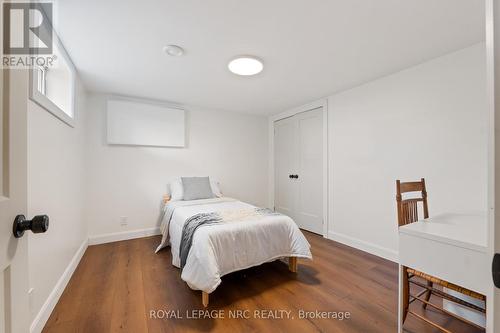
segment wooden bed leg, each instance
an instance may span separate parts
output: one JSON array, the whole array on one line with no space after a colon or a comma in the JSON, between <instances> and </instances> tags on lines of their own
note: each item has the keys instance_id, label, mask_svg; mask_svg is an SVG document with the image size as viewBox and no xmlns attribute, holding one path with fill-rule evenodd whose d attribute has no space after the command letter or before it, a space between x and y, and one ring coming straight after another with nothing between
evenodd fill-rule
<instances>
[{"instance_id":1,"label":"wooden bed leg","mask_svg":"<svg viewBox=\"0 0 500 333\"><path fill-rule=\"evenodd\" d=\"M209 302L209 294L205 292L202 291L202 302L204 307L206 308L208 306Z\"/></svg>"},{"instance_id":2,"label":"wooden bed leg","mask_svg":"<svg viewBox=\"0 0 500 333\"><path fill-rule=\"evenodd\" d=\"M289 270L294 273L298 272L297 271L297 257L289 257Z\"/></svg>"}]
</instances>

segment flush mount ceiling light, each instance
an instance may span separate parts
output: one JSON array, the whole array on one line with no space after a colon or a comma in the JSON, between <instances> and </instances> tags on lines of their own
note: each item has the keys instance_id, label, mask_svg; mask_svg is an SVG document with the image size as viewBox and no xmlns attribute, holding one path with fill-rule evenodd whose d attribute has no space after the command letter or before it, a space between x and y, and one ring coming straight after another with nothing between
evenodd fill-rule
<instances>
[{"instance_id":1,"label":"flush mount ceiling light","mask_svg":"<svg viewBox=\"0 0 500 333\"><path fill-rule=\"evenodd\" d=\"M176 57L181 56L184 54L184 49L179 46L175 45L168 45L163 48L163 51L168 55Z\"/></svg>"},{"instance_id":2,"label":"flush mount ceiling light","mask_svg":"<svg viewBox=\"0 0 500 333\"><path fill-rule=\"evenodd\" d=\"M229 62L228 68L232 73L243 76L248 76L255 75L259 73L263 70L263 62L259 59L255 57L251 56L238 56Z\"/></svg>"}]
</instances>

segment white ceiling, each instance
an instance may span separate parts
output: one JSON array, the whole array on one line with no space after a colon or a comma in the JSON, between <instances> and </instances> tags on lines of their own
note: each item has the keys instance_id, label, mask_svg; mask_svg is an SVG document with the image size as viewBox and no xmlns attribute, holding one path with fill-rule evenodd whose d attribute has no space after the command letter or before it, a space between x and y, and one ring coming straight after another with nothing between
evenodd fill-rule
<instances>
[{"instance_id":1,"label":"white ceiling","mask_svg":"<svg viewBox=\"0 0 500 333\"><path fill-rule=\"evenodd\" d=\"M55 15L56 27L88 90L164 100L182 104L218 109L259 114L273 114L391 73L484 40L484 1L476 0L294 0L148 0L61 0ZM227 63L233 56L241 54L249 54L263 58L265 65L264 72L254 77L239 77L227 71ZM185 48L185 55L178 58L169 57L161 51L165 44L176 44Z\"/></svg>"}]
</instances>

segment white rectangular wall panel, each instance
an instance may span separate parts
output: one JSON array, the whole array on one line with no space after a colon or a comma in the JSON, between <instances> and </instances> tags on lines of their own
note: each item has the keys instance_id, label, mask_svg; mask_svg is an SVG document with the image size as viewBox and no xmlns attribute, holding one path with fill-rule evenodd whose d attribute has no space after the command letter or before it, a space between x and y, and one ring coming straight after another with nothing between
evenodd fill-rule
<instances>
[{"instance_id":1,"label":"white rectangular wall panel","mask_svg":"<svg viewBox=\"0 0 500 333\"><path fill-rule=\"evenodd\" d=\"M185 111L180 109L170 108L165 106L125 100L115 99L109 99L107 102L107 144L173 147L185 147Z\"/></svg>"}]
</instances>

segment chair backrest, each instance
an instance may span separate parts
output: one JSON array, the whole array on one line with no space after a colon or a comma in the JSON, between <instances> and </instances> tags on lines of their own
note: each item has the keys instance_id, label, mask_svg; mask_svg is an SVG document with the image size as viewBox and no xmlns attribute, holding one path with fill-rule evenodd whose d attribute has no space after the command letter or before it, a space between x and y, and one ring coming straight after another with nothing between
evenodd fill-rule
<instances>
[{"instance_id":1,"label":"chair backrest","mask_svg":"<svg viewBox=\"0 0 500 333\"><path fill-rule=\"evenodd\" d=\"M415 222L419 220L418 215L418 202L422 202L423 208L423 218L429 218L427 199L427 194L426 190L425 181L423 177L420 181L412 182L400 182L400 180L396 180L396 189L397 193L396 197L398 214L398 226L400 226ZM403 194L409 192L420 192L420 197L413 198L403 199Z\"/></svg>"}]
</instances>

